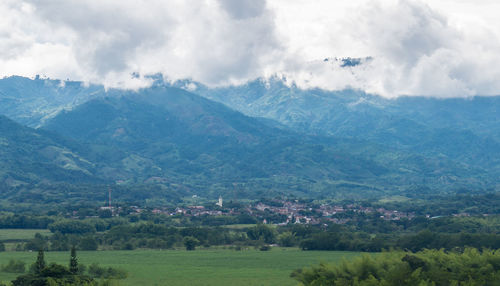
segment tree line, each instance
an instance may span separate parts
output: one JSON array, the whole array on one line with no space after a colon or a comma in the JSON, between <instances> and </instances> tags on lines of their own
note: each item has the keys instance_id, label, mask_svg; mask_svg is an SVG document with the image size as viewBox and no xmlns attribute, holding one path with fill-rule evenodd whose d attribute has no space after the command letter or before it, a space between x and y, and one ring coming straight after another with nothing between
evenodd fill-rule
<instances>
[{"instance_id":1,"label":"tree line","mask_svg":"<svg viewBox=\"0 0 500 286\"><path fill-rule=\"evenodd\" d=\"M474 248L467 248L462 251L426 250L416 253L395 251L387 252L377 255L370 255L366 254L358 258L335 265L324 264L302 269L298 269L292 272L291 277L306 286L337 285L396 286L403 285L415 286L430 285L442 286L455 285L499 285L500 277L500 251L486 250L480 251Z\"/></svg>"}]
</instances>

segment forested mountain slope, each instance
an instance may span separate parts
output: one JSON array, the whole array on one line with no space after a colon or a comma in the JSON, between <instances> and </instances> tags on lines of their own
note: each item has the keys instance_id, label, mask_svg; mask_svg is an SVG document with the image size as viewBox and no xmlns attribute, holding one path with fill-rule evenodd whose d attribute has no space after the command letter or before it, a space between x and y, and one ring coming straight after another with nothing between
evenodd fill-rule
<instances>
[{"instance_id":1,"label":"forested mountain slope","mask_svg":"<svg viewBox=\"0 0 500 286\"><path fill-rule=\"evenodd\" d=\"M135 91L112 89L78 83L13 77L0 80L0 100L9 103L0 112L26 124L40 127L36 129L24 127L4 117L0 134L2 186L8 189L62 183L79 188L86 183L136 189L140 199L194 195L216 197L220 194L243 198L255 198L264 196L361 197L424 192L446 193L464 189L472 192L496 189L499 176L498 143L493 131L478 132L480 125L494 127L496 98L474 99L476 112L484 107L486 114L467 113L461 128L455 126L450 116L431 115L441 108L432 98L427 109L409 99L389 100L355 91L336 93L318 90L301 90L278 82L270 83L255 81L244 86L210 89L199 85L195 91L204 96L157 81L153 86ZM205 97L211 97L243 111L246 115ZM416 116L406 115L413 105ZM466 110L465 102L458 100L456 104ZM133 191L126 196L135 197ZM398 111L398 104L405 107Z\"/></svg>"}]
</instances>

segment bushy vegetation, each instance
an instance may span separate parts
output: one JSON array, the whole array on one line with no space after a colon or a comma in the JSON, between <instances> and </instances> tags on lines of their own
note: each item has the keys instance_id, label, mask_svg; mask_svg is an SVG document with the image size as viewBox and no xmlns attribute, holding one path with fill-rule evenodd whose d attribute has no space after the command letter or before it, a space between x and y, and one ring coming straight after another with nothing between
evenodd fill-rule
<instances>
[{"instance_id":1,"label":"bushy vegetation","mask_svg":"<svg viewBox=\"0 0 500 286\"><path fill-rule=\"evenodd\" d=\"M78 260L74 246L71 251L69 263L69 267L54 263L47 264L45 260L44 251L40 249L36 260L30 268L29 273L19 276L11 282L13 286L34 286L57 285L63 286L68 285L88 286L109 285L109 279L125 279L127 276L127 272L123 270L110 267L101 267L96 263L91 264L88 268L88 276L84 273L86 267L78 264ZM11 270L8 272L25 273L24 262L11 260L8 265L2 267L2 271ZM101 283L93 278L102 279Z\"/></svg>"},{"instance_id":2,"label":"bushy vegetation","mask_svg":"<svg viewBox=\"0 0 500 286\"><path fill-rule=\"evenodd\" d=\"M38 273L31 273L23 275L18 277L12 281L12 285L14 286L55 285L67 285L90 286L97 286L98 282L93 280L92 278L84 275L77 275L73 274L64 266L53 263L46 267Z\"/></svg>"},{"instance_id":3,"label":"bushy vegetation","mask_svg":"<svg viewBox=\"0 0 500 286\"><path fill-rule=\"evenodd\" d=\"M17 250L29 250L36 251L40 249L55 251L67 251L74 245L80 250L95 250L99 249L130 250L141 248L158 249L191 248L227 245L260 247L266 244L275 244L286 247L299 247L304 250L331 250L376 252L391 248L415 251L426 249L462 249L466 247L500 249L500 220L499 216L477 217L449 217L427 218L422 216L411 219L387 220L376 214L344 213L340 215L350 218L343 224L323 224L315 225L293 224L277 226L261 224L240 225L234 228L231 224L219 227L220 221L217 216L172 216L145 212L140 214L109 218L63 219L59 216L48 217L55 222L48 225L52 235L38 233L30 239L17 241ZM238 222L243 215L234 216L226 215L223 220L230 223ZM274 217L270 215L265 217L271 221ZM240 220L250 221L246 217Z\"/></svg>"},{"instance_id":4,"label":"bushy vegetation","mask_svg":"<svg viewBox=\"0 0 500 286\"><path fill-rule=\"evenodd\" d=\"M12 259L10 260L9 260L8 264L4 265L1 266L0 269L2 272L15 273L24 273L26 269L25 268L25 263L22 261Z\"/></svg>"},{"instance_id":5,"label":"bushy vegetation","mask_svg":"<svg viewBox=\"0 0 500 286\"><path fill-rule=\"evenodd\" d=\"M116 279L123 279L127 278L128 273L124 270L110 267L103 267L101 266L97 263L92 263L88 268L88 273L91 277L95 278Z\"/></svg>"},{"instance_id":6,"label":"bushy vegetation","mask_svg":"<svg viewBox=\"0 0 500 286\"><path fill-rule=\"evenodd\" d=\"M338 265L321 264L310 268L300 269L292 272L291 276L304 285L313 285L317 286L324 285L383 285L388 286L413 285L417 286L426 285L498 285L500 278L500 251L485 250L481 251L472 248L468 248L461 252L446 252L442 250L426 250L417 253L399 252L387 252L376 256L364 255L351 261L344 261Z\"/></svg>"}]
</instances>

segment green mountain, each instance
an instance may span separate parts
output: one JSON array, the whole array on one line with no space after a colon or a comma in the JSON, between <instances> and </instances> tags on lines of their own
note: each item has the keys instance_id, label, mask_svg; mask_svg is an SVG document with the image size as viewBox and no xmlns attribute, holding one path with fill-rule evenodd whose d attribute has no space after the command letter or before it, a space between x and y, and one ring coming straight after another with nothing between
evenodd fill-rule
<instances>
[{"instance_id":1,"label":"green mountain","mask_svg":"<svg viewBox=\"0 0 500 286\"><path fill-rule=\"evenodd\" d=\"M24 125L32 127L39 127L48 119L54 116L63 109L68 109L94 98L102 96L105 94L103 86L93 85L87 85L81 82L44 79L39 78L33 79L17 76L13 76L0 79L0 114L4 115Z\"/></svg>"},{"instance_id":2,"label":"green mountain","mask_svg":"<svg viewBox=\"0 0 500 286\"><path fill-rule=\"evenodd\" d=\"M309 196L362 196L395 193L418 186L428 185L443 191L465 187L484 188L493 181L484 169L473 167L444 158L430 158L412 153L400 151L362 140L308 135L278 128L266 121L246 116L217 103L178 88L158 86L133 92L113 90L108 92L109 97L90 101L75 108L61 113L47 123L44 128L76 140L90 147L94 154L93 161L104 161L108 165L99 173L104 177L121 183L136 184L153 183L167 186L180 186L189 194L216 196L221 193L231 193L237 184L240 196L251 197L275 194Z\"/></svg>"},{"instance_id":3,"label":"green mountain","mask_svg":"<svg viewBox=\"0 0 500 286\"><path fill-rule=\"evenodd\" d=\"M196 92L210 99L217 101L248 115L273 119L298 132L364 140L387 146L399 150L422 155L427 157L444 158L471 166L485 168L498 173L500 164L500 117L497 112L500 108L500 97L483 97L443 99L420 97L402 97L395 99L387 99L355 90L329 91L318 89L305 90L286 85L281 79L272 78L268 80L256 80L243 85L218 88L208 88L198 83L176 82L176 86L197 86Z\"/></svg>"},{"instance_id":4,"label":"green mountain","mask_svg":"<svg viewBox=\"0 0 500 286\"><path fill-rule=\"evenodd\" d=\"M194 195L213 198L222 195L227 198L257 198L265 196L283 196L349 198L361 198L399 194L417 196L423 192L442 193L460 191L477 192L499 188L499 149L496 120L496 98L475 98L469 101L402 98L397 100L388 100L357 91L331 92L320 90L302 90L284 85L281 81L269 82L255 81L242 86L211 89L198 85L196 91L205 97L158 81L151 87L136 91L106 90L100 86L88 86L78 83L13 77L0 80L0 101L9 105L0 107L0 112L26 125L42 127L35 129L22 126L4 117L0 131L0 187L4 198L18 202L33 200L71 203L77 201L104 201L109 186L117 199L142 202L164 202ZM174 83L182 88L190 81Z\"/></svg>"},{"instance_id":5,"label":"green mountain","mask_svg":"<svg viewBox=\"0 0 500 286\"><path fill-rule=\"evenodd\" d=\"M40 183L50 183L65 182L78 183L97 182L102 181L94 176L95 165L80 155L77 151L80 147L78 144L62 138L54 134L41 130L35 130L18 124L4 116L0 116L0 183L6 187L15 187Z\"/></svg>"}]
</instances>

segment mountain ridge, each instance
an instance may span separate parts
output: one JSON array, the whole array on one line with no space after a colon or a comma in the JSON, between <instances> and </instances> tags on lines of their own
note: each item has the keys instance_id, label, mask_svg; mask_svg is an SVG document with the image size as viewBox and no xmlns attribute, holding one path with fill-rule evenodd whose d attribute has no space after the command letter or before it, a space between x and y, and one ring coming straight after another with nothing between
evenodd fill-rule
<instances>
[{"instance_id":1,"label":"mountain ridge","mask_svg":"<svg viewBox=\"0 0 500 286\"><path fill-rule=\"evenodd\" d=\"M82 182L98 182L102 181L93 175L94 165L79 154L74 150L79 148L77 143L71 142L56 135L42 130L35 130L28 127L24 127L0 114L0 140L2 147L0 153L1 162L0 165L0 172L3 182L13 187L21 185L43 182L48 180L56 182L65 181L71 181L75 183Z\"/></svg>"},{"instance_id":2,"label":"mountain ridge","mask_svg":"<svg viewBox=\"0 0 500 286\"><path fill-rule=\"evenodd\" d=\"M348 198L414 194L430 191L444 193L466 189L475 192L498 188L498 142L487 134L476 134L473 129L455 129L443 123L439 128L432 128L408 117L386 112L397 108L392 100L388 106L384 99L357 91L349 91L343 96L320 90L304 91L279 83L274 87L263 82L249 83L247 92L216 90L211 96L233 96L239 103L252 102L249 107L259 111L259 100L265 101L262 117L256 118L230 108L231 100L217 102L209 99L202 86L197 89L204 97L189 91L184 87L189 81L177 83L181 88L158 81L153 86L135 91L94 87L86 94L83 84L76 84L80 101L66 100L70 107L55 104L51 107L60 111L37 122L38 129L9 127L45 135L56 142L36 154L45 154L43 158L61 166L72 167L89 181L137 189L154 188L156 193L141 193L142 198L157 199L161 196L185 196L198 195L212 197L231 194L236 186L240 197L283 196ZM36 105L35 94L24 96L23 85L11 87L18 90L14 95L22 97L14 103L18 118L29 117L35 110L28 107ZM64 180L54 181L67 183L77 190L79 182L68 175ZM336 128L331 133L310 127L315 125ZM481 117L492 122L494 107L490 106L491 112ZM52 183L37 176L30 183ZM46 85L40 80L32 80L34 85ZM445 117L436 119L451 125ZM24 122L35 122L40 114L35 112L35 119ZM35 137L30 136L34 146L38 144ZM50 92L43 96L50 102ZM49 91L56 81L50 81Z\"/></svg>"}]
</instances>

